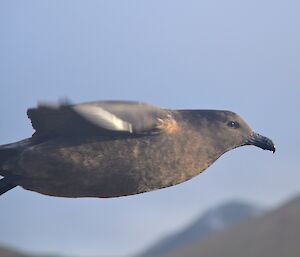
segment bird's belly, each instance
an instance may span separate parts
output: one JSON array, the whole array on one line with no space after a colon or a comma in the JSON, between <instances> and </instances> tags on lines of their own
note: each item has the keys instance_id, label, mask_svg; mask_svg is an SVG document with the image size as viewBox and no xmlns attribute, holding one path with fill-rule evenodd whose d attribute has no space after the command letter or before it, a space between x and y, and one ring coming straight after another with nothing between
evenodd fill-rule
<instances>
[{"instance_id":1,"label":"bird's belly","mask_svg":"<svg viewBox=\"0 0 300 257\"><path fill-rule=\"evenodd\" d=\"M90 142L83 144L72 145L60 144L43 144L24 151L19 161L20 179L20 185L29 190L36 191L43 194L67 197L115 197L136 194L170 186L180 183L187 180L196 175L207 167L207 164L197 160L189 153L185 153L175 145L170 146L170 142L160 142L159 146L153 142L149 142L146 137L144 140L123 140L94 142Z\"/></svg>"}]
</instances>

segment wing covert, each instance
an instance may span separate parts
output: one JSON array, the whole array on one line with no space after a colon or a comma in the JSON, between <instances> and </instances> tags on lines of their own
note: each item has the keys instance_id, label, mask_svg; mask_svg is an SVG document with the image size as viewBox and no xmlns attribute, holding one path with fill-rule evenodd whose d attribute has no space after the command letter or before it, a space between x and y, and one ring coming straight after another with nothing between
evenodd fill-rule
<instances>
[{"instance_id":1,"label":"wing covert","mask_svg":"<svg viewBox=\"0 0 300 257\"><path fill-rule=\"evenodd\" d=\"M34 135L65 135L65 136L73 134L79 135L88 134L103 134L112 131L116 132L141 134L153 132L159 132L159 124L161 120L169 116L169 111L155 106L139 102L119 101L100 101L73 105L64 103L53 104L45 103L39 104L37 108L28 109L27 114L31 121L33 127L36 131Z\"/></svg>"}]
</instances>

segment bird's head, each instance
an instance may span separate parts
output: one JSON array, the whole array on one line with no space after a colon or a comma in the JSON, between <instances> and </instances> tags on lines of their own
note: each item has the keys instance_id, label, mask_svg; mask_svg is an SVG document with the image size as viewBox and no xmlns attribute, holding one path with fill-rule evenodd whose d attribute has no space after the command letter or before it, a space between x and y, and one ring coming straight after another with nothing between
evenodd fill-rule
<instances>
[{"instance_id":1,"label":"bird's head","mask_svg":"<svg viewBox=\"0 0 300 257\"><path fill-rule=\"evenodd\" d=\"M203 110L197 112L197 119L193 119L198 121L197 127L201 129L202 134L206 135L210 137L216 147L225 151L241 146L248 145L252 145L260 148L264 150L269 150L275 153L275 146L271 139L254 132L250 127L239 115L235 113L230 111L208 110Z\"/></svg>"}]
</instances>

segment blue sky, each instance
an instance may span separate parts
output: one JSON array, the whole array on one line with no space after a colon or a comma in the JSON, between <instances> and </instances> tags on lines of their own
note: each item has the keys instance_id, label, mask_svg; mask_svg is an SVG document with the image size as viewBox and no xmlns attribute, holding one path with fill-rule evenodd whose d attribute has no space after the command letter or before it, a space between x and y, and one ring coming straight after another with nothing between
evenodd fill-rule
<instances>
[{"instance_id":1,"label":"blue sky","mask_svg":"<svg viewBox=\"0 0 300 257\"><path fill-rule=\"evenodd\" d=\"M30 136L33 132L25 111L41 100L53 101L66 97L75 102L108 99L123 99L143 101L169 108L224 109L235 111L245 118L254 130L273 139L278 148L275 155L253 147L244 147L226 154L203 174L181 185L151 193L116 199L73 199L53 198L16 188L0 198L0 244L6 244L35 252L58 253L76 255L128 255L137 252L167 234L180 228L209 208L233 199L242 199L268 206L274 206L300 192L299 152L300 136L299 104L300 90L300 32L299 1L256 1L218 0L202 1L79 1L45 0L27 1L1 0L0 8L0 143L13 142Z\"/></svg>"}]
</instances>

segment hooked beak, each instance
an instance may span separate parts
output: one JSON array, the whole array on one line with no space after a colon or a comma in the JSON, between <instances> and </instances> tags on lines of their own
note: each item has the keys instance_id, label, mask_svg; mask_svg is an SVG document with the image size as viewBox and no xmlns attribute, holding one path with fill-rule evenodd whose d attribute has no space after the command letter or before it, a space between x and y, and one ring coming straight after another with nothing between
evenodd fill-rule
<instances>
[{"instance_id":1,"label":"hooked beak","mask_svg":"<svg viewBox=\"0 0 300 257\"><path fill-rule=\"evenodd\" d=\"M275 146L271 139L268 138L261 135L257 133L253 132L250 138L246 141L246 145L253 145L259 147L264 150L269 150L273 152L274 155L275 151Z\"/></svg>"}]
</instances>

